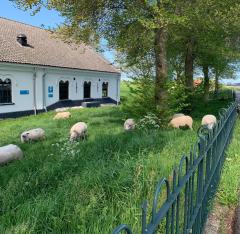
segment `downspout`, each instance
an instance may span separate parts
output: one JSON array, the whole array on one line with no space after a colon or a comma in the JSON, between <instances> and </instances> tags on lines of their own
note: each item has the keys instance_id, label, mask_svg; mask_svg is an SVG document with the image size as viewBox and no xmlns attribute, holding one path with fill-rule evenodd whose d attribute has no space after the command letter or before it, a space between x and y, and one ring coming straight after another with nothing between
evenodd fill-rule
<instances>
[{"instance_id":1,"label":"downspout","mask_svg":"<svg viewBox=\"0 0 240 234\"><path fill-rule=\"evenodd\" d=\"M34 115L38 114L37 113L36 100L36 68L34 68L33 79L33 97L34 111Z\"/></svg>"},{"instance_id":2,"label":"downspout","mask_svg":"<svg viewBox=\"0 0 240 234\"><path fill-rule=\"evenodd\" d=\"M42 76L42 83L43 83L42 87L43 85L42 90L43 94L42 92L43 96L43 108L45 111L46 112L47 112L46 103L46 98L45 93L46 95L45 90L45 78L47 74L45 68L44 70L44 74Z\"/></svg>"},{"instance_id":3,"label":"downspout","mask_svg":"<svg viewBox=\"0 0 240 234\"><path fill-rule=\"evenodd\" d=\"M119 80L121 79L117 79L117 105L119 105Z\"/></svg>"}]
</instances>

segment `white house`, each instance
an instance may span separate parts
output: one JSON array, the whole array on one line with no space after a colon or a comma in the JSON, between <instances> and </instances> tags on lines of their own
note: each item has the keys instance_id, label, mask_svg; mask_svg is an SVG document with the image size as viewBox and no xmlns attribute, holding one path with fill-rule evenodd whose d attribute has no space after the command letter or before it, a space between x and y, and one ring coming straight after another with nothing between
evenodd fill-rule
<instances>
[{"instance_id":1,"label":"white house","mask_svg":"<svg viewBox=\"0 0 240 234\"><path fill-rule=\"evenodd\" d=\"M53 32L39 28L3 18L0 18L0 118L14 117L42 112L60 107L80 105L91 106L97 106L102 103L118 103L120 96L120 79L121 75L119 71L99 54L93 50L90 46L65 43L61 40L57 38Z\"/></svg>"}]
</instances>

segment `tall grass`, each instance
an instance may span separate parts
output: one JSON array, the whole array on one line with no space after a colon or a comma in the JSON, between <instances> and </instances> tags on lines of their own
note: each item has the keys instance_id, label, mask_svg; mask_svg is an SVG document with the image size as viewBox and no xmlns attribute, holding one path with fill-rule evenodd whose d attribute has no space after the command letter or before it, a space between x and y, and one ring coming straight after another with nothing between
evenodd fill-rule
<instances>
[{"instance_id":1,"label":"tall grass","mask_svg":"<svg viewBox=\"0 0 240 234\"><path fill-rule=\"evenodd\" d=\"M0 146L11 143L19 145L24 150L24 159L9 164L0 168L0 233L110 233L120 223L127 223L131 225L136 233L140 232L141 211L140 206L145 198L151 200L156 184L161 177L167 177L178 162L183 153L189 151L190 146L196 139L196 132L200 124L200 120L203 115L209 113L216 114L218 109L225 106L228 101L213 101L207 107L197 102L193 113L194 121L194 131L168 130L160 130L124 132L122 127L124 115L118 107L112 107L72 110L72 118L64 121L56 121L52 120L55 113L51 112L35 116L26 117L18 119L0 121ZM88 140L73 144L68 143L67 139L71 125L78 121L84 121L88 124L89 130ZM20 134L23 130L42 126L46 130L47 140L28 144L20 143Z\"/></svg>"}]
</instances>

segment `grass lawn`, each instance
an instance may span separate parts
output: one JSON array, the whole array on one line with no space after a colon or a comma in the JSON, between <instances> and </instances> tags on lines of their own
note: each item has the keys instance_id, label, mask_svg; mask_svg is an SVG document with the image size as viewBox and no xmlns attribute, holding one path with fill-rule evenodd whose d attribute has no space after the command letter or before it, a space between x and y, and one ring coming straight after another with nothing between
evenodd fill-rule
<instances>
[{"instance_id":1,"label":"grass lawn","mask_svg":"<svg viewBox=\"0 0 240 234\"><path fill-rule=\"evenodd\" d=\"M240 163L240 121L238 118L235 128L232 141L227 151L226 156L226 160L224 164L222 175L216 198L214 199L215 203L214 207L213 214L217 216L220 222L219 233L223 234L230 233L231 229L229 228L233 227L234 215L235 208L239 205L240 199L239 200L240 188L240 169L239 171Z\"/></svg>"},{"instance_id":2,"label":"grass lawn","mask_svg":"<svg viewBox=\"0 0 240 234\"><path fill-rule=\"evenodd\" d=\"M238 120L237 120L234 132L233 138L226 155L226 160L224 165L222 177L217 197L218 202L224 205L226 205L232 207L236 206L240 201L239 199L240 179L240 169L239 171L240 163L240 121Z\"/></svg>"},{"instance_id":3,"label":"grass lawn","mask_svg":"<svg viewBox=\"0 0 240 234\"><path fill-rule=\"evenodd\" d=\"M226 106L229 101L213 101L204 106L201 102L196 103L192 116L194 120L194 131L170 130L161 130L124 132L122 127L125 116L121 111L120 107L112 107L72 110L72 118L68 120L58 121L51 120L56 112L50 112L35 116L0 121L0 146L11 143L19 145L24 152L24 159L9 164L0 168L0 233L110 233L119 223L126 223L131 225L136 233L140 233L141 213L141 204L146 197L151 201L156 184L161 177L167 177L178 163L183 153L187 153L196 139L196 133L203 115L210 113L217 115L219 109ZM89 128L89 137L87 141L72 144L68 143L69 128L77 121L85 121ZM45 129L47 137L45 141L28 144L20 144L20 133L28 129L40 127Z\"/></svg>"}]
</instances>

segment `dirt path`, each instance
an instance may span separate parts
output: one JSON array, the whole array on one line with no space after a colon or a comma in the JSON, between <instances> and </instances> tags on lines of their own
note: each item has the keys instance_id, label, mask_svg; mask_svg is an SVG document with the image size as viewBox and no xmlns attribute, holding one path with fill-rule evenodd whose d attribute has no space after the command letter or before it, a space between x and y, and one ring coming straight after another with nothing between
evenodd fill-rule
<instances>
[{"instance_id":1,"label":"dirt path","mask_svg":"<svg viewBox=\"0 0 240 234\"><path fill-rule=\"evenodd\" d=\"M236 208L235 217L235 221L234 230L234 234L240 234L240 205Z\"/></svg>"}]
</instances>

